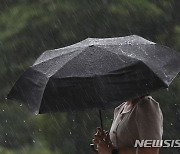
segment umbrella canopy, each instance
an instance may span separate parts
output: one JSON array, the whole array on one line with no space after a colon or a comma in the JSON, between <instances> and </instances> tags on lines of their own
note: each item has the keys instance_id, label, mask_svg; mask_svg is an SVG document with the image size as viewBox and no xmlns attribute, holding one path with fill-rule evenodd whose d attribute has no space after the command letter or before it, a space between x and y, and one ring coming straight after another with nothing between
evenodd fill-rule
<instances>
[{"instance_id":1,"label":"umbrella canopy","mask_svg":"<svg viewBox=\"0 0 180 154\"><path fill-rule=\"evenodd\" d=\"M31 67L27 69L17 81L6 98L23 101L33 112L40 113L62 111L82 110L96 108L103 109L115 107L120 104L120 102L131 98L144 95L160 88L165 88L169 86L172 81L180 71L180 54L169 48L155 43L138 36L134 35L123 37L97 39L99 38L89 38L73 45L58 49L47 51L42 54Z\"/></svg>"}]
</instances>

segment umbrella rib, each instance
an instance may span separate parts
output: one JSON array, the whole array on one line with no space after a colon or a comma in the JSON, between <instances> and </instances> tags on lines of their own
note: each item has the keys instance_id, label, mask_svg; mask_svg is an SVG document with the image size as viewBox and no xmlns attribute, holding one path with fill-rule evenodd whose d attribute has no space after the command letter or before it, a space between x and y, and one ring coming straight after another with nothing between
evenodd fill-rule
<instances>
[{"instance_id":1,"label":"umbrella rib","mask_svg":"<svg viewBox=\"0 0 180 154\"><path fill-rule=\"evenodd\" d=\"M36 66L40 64L44 63L48 61L58 57L64 55L75 52L80 48L80 49L83 48L84 48L84 50L90 46L90 44L86 45L82 47L78 46L79 47L74 47L75 50L73 51L62 54L56 57L51 58L36 64L31 65L33 66ZM115 53L107 49L103 48L104 45L99 44L95 44L92 46L97 47L103 49L117 55L121 55L122 54ZM54 49L57 50L62 50L67 48L65 46L64 48ZM51 51L52 51L54 50L49 50L43 53L42 54L40 57L45 53L47 53ZM107 45L110 46L119 46L117 45L109 44L111 45ZM139 43L142 44L146 45L146 43ZM125 45L131 45L129 44L122 44ZM136 44L132 44L136 46L138 45ZM155 45L153 44L147 44L150 45ZM59 52L61 51L56 51ZM164 47L166 47L165 45Z\"/></svg>"},{"instance_id":2,"label":"umbrella rib","mask_svg":"<svg viewBox=\"0 0 180 154\"><path fill-rule=\"evenodd\" d=\"M150 68L146 63L146 60L139 60L138 58L132 57L130 58L138 61L136 62L140 61L139 62L145 63L143 64L145 65L151 70L153 70L152 71L160 80L160 76L156 73L153 71L154 70ZM117 55L121 55L123 54L119 54L115 52L113 52L109 50L102 47L98 47L101 48L103 48L105 50ZM168 87L173 80L173 78L169 84L168 84L163 81L164 84ZM171 48L161 45L160 44L161 47L170 49ZM147 44L150 45L155 45L153 44ZM174 78L176 77L178 73L176 73L176 76ZM157 45L157 44L156 43L156 45ZM173 51L174 51L174 50L173 49ZM179 54L179 53L178 52L178 54Z\"/></svg>"},{"instance_id":3,"label":"umbrella rib","mask_svg":"<svg viewBox=\"0 0 180 154\"><path fill-rule=\"evenodd\" d=\"M86 50L87 47L82 50L80 51L82 52L80 52L76 55L71 58L71 59L64 63L61 67L62 68L68 63L72 61L75 57L79 55L85 50ZM54 72L53 75L52 75L48 78L51 78L58 70Z\"/></svg>"},{"instance_id":4,"label":"umbrella rib","mask_svg":"<svg viewBox=\"0 0 180 154\"><path fill-rule=\"evenodd\" d=\"M42 95L41 101L42 103L42 99L47 86L47 83L46 85L44 88ZM71 60L70 60L63 65L62 67L65 65L75 57L72 57ZM48 83L52 76L52 75L48 78L47 82ZM79 53L76 55L76 56L82 53L85 49L83 50ZM58 71L58 69L55 73L54 71L54 74ZM42 104L41 102L40 106L41 108L41 104Z\"/></svg>"},{"instance_id":5,"label":"umbrella rib","mask_svg":"<svg viewBox=\"0 0 180 154\"><path fill-rule=\"evenodd\" d=\"M168 87L169 85L162 80L161 79L159 75L152 70L154 69L151 69L144 61L140 61L149 69L150 69L159 80L162 81L165 86Z\"/></svg>"},{"instance_id":6,"label":"umbrella rib","mask_svg":"<svg viewBox=\"0 0 180 154\"><path fill-rule=\"evenodd\" d=\"M73 53L78 51L78 49L75 50L71 52L65 53L52 58L48 59L39 63L35 64L36 62L32 65L32 68L33 66L37 66L43 63L49 62L48 61L52 60L55 58L62 56L62 55L65 55L70 53ZM51 50L50 51L49 50L48 51L46 51L47 53L50 52ZM41 56L43 55L43 52ZM60 52L60 51L59 51ZM37 61L37 60L36 61Z\"/></svg>"},{"instance_id":7,"label":"umbrella rib","mask_svg":"<svg viewBox=\"0 0 180 154\"><path fill-rule=\"evenodd\" d=\"M121 55L123 54L121 54L115 53L105 48L97 46L94 47L96 47L107 51L111 53L112 53L112 54L117 56L118 54L118 56ZM132 59L138 62L139 61L141 61L139 59L132 57L129 58ZM120 57L118 57L118 58L119 58Z\"/></svg>"},{"instance_id":8,"label":"umbrella rib","mask_svg":"<svg viewBox=\"0 0 180 154\"><path fill-rule=\"evenodd\" d=\"M109 52L114 55L118 55L117 54L110 51L106 49L96 46L93 47L98 48L102 50L102 49L107 51L108 52ZM74 57L70 59L70 60L63 64L61 68L62 68L68 63L72 61L75 56ZM89 47L88 45L87 47L82 50L81 52L76 55L77 57L79 55ZM140 62L141 61L135 58L131 58L133 57L129 58L132 59L136 62ZM53 73L54 74L49 77L51 78L58 70L57 71ZM134 63L134 62L133 61L133 63ZM132 63L131 62L131 64L132 64Z\"/></svg>"}]
</instances>

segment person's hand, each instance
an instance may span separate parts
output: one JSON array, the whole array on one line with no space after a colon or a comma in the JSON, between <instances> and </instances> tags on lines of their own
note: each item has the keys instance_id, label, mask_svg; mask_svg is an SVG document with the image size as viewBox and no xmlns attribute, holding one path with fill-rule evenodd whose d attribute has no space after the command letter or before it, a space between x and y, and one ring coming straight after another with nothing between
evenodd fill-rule
<instances>
[{"instance_id":1,"label":"person's hand","mask_svg":"<svg viewBox=\"0 0 180 154\"><path fill-rule=\"evenodd\" d=\"M104 141L100 141L97 145L98 154L112 154L112 150L115 148L111 145L113 144L108 144Z\"/></svg>"},{"instance_id":2,"label":"person's hand","mask_svg":"<svg viewBox=\"0 0 180 154\"><path fill-rule=\"evenodd\" d=\"M104 132L101 128L98 127L95 134L93 139L92 142L96 145L100 142L98 141L103 141L106 136L105 130Z\"/></svg>"},{"instance_id":3,"label":"person's hand","mask_svg":"<svg viewBox=\"0 0 180 154\"><path fill-rule=\"evenodd\" d=\"M93 142L96 146L97 144L97 149L99 154L111 154L112 150L113 148L114 150L114 148L110 139L109 133L104 131L100 128L97 128L97 131L95 135L94 136Z\"/></svg>"}]
</instances>

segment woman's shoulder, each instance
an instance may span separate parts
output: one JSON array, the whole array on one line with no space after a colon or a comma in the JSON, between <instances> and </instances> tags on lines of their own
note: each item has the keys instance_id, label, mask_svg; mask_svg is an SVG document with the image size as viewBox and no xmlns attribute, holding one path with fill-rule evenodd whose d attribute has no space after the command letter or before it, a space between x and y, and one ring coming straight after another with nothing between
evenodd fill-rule
<instances>
[{"instance_id":1,"label":"woman's shoulder","mask_svg":"<svg viewBox=\"0 0 180 154\"><path fill-rule=\"evenodd\" d=\"M138 107L141 108L145 108L158 107L159 109L159 103L151 96L146 96L142 98L137 104Z\"/></svg>"},{"instance_id":2,"label":"woman's shoulder","mask_svg":"<svg viewBox=\"0 0 180 154\"><path fill-rule=\"evenodd\" d=\"M134 118L135 119L139 134L139 136L140 140L144 139L151 140L160 140L162 139L163 129L163 116L158 102L150 96L145 96L137 105L137 106Z\"/></svg>"},{"instance_id":3,"label":"woman's shoulder","mask_svg":"<svg viewBox=\"0 0 180 154\"><path fill-rule=\"evenodd\" d=\"M161 113L160 105L159 104L156 100L151 97L153 96L146 96L140 100L137 104L136 107L136 112L137 110L138 114L142 114L140 113L144 114L157 113Z\"/></svg>"}]
</instances>

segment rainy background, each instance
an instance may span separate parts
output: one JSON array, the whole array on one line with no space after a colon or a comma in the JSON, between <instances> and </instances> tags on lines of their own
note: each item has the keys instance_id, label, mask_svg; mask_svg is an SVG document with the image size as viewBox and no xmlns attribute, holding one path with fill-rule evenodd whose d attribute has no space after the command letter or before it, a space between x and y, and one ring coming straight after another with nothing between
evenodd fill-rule
<instances>
[{"instance_id":1,"label":"rainy background","mask_svg":"<svg viewBox=\"0 0 180 154\"><path fill-rule=\"evenodd\" d=\"M82 112L59 113L39 115L34 115L27 110L20 102L5 100L6 95L17 79L35 60L43 51L51 49L63 47L77 42L89 37L111 37L124 36L134 34L139 35L150 40L170 47L180 52L180 0L0 0L0 154L87 154L92 154L90 146L91 140L97 126L100 126L98 114L97 110ZM163 139L180 139L180 76L175 79L169 89L158 91L152 94L152 95L160 104L164 117L164 132ZM103 122L106 130L109 130L113 119L113 108L102 112L103 116ZM180 148L161 148L160 153L165 154L171 153L176 154L180 154Z\"/></svg>"}]
</instances>

